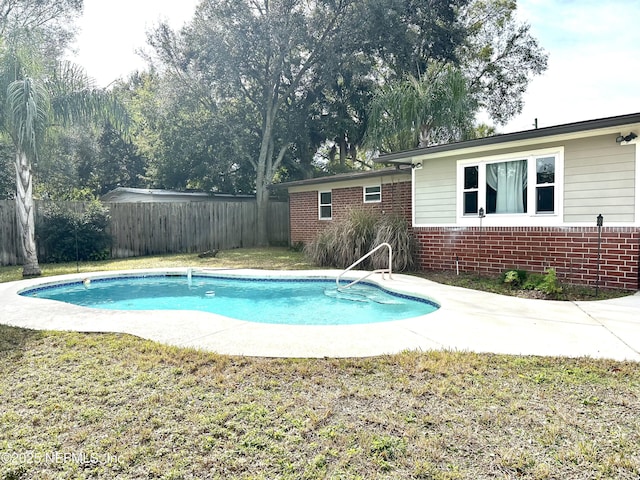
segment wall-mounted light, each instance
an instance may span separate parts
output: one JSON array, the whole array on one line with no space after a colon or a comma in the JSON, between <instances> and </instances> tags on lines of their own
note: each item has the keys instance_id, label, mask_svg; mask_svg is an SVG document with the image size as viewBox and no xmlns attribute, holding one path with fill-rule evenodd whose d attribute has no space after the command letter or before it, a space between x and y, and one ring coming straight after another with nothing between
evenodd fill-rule
<instances>
[{"instance_id":1,"label":"wall-mounted light","mask_svg":"<svg viewBox=\"0 0 640 480\"><path fill-rule=\"evenodd\" d=\"M629 134L625 136L623 135L619 135L616 139L616 143L620 144L623 142L629 142L633 140L638 137L634 132L630 132Z\"/></svg>"},{"instance_id":2,"label":"wall-mounted light","mask_svg":"<svg viewBox=\"0 0 640 480\"><path fill-rule=\"evenodd\" d=\"M414 163L416 164L412 164L412 168L418 170L422 169L422 163Z\"/></svg>"},{"instance_id":3,"label":"wall-mounted light","mask_svg":"<svg viewBox=\"0 0 640 480\"><path fill-rule=\"evenodd\" d=\"M485 211L484 208L481 207L478 212L478 216L481 218L483 218L487 215L485 215Z\"/></svg>"}]
</instances>

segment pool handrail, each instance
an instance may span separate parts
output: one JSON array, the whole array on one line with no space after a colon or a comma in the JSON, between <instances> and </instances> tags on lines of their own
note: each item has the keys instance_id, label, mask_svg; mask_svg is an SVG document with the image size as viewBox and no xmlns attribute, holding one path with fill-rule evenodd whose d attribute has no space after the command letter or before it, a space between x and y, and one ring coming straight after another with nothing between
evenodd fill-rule
<instances>
[{"instance_id":1,"label":"pool handrail","mask_svg":"<svg viewBox=\"0 0 640 480\"><path fill-rule=\"evenodd\" d=\"M390 279L392 279L392 248L389 243L383 242L363 256L340 273L336 278L337 290L346 289L364 280L375 273L382 273L382 279L386 278L384 273L388 273ZM388 247L389 257L388 268L384 269L377 269L370 272L366 275L353 281L345 286L340 286L340 278L349 271L380 249L385 247Z\"/></svg>"}]
</instances>

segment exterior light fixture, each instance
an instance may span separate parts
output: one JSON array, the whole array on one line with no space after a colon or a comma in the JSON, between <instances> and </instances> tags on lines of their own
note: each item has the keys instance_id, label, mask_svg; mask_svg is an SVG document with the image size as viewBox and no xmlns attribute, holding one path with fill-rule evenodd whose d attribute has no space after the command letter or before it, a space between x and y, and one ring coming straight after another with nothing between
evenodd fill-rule
<instances>
[{"instance_id":1,"label":"exterior light fixture","mask_svg":"<svg viewBox=\"0 0 640 480\"><path fill-rule=\"evenodd\" d=\"M481 218L483 218L487 215L485 215L485 211L484 208L481 207L478 212L478 216Z\"/></svg>"},{"instance_id":2,"label":"exterior light fixture","mask_svg":"<svg viewBox=\"0 0 640 480\"><path fill-rule=\"evenodd\" d=\"M601 237L603 222L603 215L599 214L596 218L596 222L598 230L598 239L597 252L596 275L596 285L595 294L597 298L599 294L600 280L600 274L601 252Z\"/></svg>"},{"instance_id":3,"label":"exterior light fixture","mask_svg":"<svg viewBox=\"0 0 640 480\"><path fill-rule=\"evenodd\" d=\"M616 139L616 143L620 144L623 142L629 142L633 140L638 137L634 132L630 132L627 136L619 135Z\"/></svg>"}]
</instances>

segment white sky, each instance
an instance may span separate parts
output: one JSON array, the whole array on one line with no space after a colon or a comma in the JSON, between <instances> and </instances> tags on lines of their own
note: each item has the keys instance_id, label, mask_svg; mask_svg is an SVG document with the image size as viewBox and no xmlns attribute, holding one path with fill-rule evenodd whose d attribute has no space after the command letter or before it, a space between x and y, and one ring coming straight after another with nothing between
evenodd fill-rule
<instances>
[{"instance_id":1,"label":"white sky","mask_svg":"<svg viewBox=\"0 0 640 480\"><path fill-rule=\"evenodd\" d=\"M640 54L636 51L640 46L640 28L637 24L640 14L640 2L633 0L518 0L518 17L531 25L532 32L549 55L549 67L545 74L532 80L525 96L523 113L498 130L503 133L531 129L537 117L539 127L640 112ZM198 0L85 0L84 14L79 22L80 32L77 39L78 54L73 60L85 67L89 73L103 88L118 78L125 78L132 70L145 68L145 63L136 53L137 49L145 48L146 32L161 20L168 20L172 27L178 28L192 17Z\"/></svg>"},{"instance_id":2,"label":"white sky","mask_svg":"<svg viewBox=\"0 0 640 480\"><path fill-rule=\"evenodd\" d=\"M640 46L640 28L637 23L640 16L640 3L636 0L518 0L519 18L530 24L532 33L549 54L548 70L532 81L525 95L525 105L522 113L500 129L504 133L531 129L536 117L539 127L544 127L579 121L640 112L640 56L638 50Z\"/></svg>"},{"instance_id":3,"label":"white sky","mask_svg":"<svg viewBox=\"0 0 640 480\"><path fill-rule=\"evenodd\" d=\"M69 57L75 62L83 66L91 77L95 79L100 87L105 87L118 78L126 78L133 70L146 70L146 63L135 51L146 48L146 32L152 29L162 21L167 21L175 29L180 27L192 18L198 0L84 0L84 12L78 23L79 31L75 45L77 55Z\"/></svg>"}]
</instances>

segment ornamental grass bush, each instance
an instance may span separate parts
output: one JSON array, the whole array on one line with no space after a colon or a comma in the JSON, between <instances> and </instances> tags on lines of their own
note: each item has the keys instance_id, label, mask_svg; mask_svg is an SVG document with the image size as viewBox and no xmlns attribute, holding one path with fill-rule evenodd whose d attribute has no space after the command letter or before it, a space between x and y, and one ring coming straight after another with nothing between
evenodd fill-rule
<instances>
[{"instance_id":1,"label":"ornamental grass bush","mask_svg":"<svg viewBox=\"0 0 640 480\"><path fill-rule=\"evenodd\" d=\"M391 245L393 253L393 271L406 271L414 268L414 241L408 224L404 218L396 214L380 214L370 210L353 208L349 211L344 219L333 222L320 232L314 240L305 246L305 252L309 260L317 266L325 267L346 268L361 258L378 245L385 242ZM386 268L388 263L388 249L381 249L373 255L362 262L357 268L368 269Z\"/></svg>"}]
</instances>

